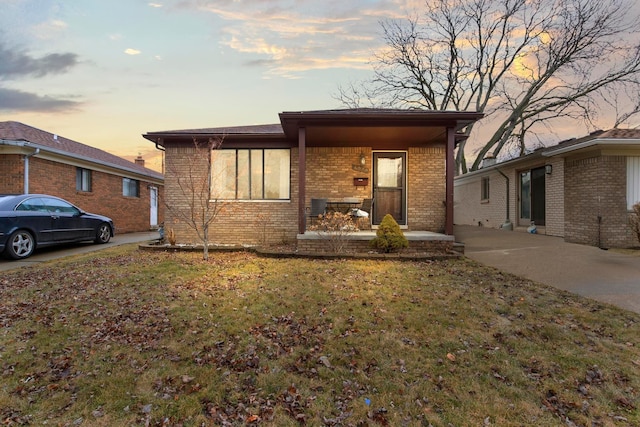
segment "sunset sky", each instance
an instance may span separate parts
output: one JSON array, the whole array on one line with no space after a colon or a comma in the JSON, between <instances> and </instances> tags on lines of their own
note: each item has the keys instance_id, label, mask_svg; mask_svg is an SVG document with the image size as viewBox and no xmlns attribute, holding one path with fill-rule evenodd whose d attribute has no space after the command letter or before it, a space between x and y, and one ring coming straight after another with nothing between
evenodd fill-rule
<instances>
[{"instance_id":1,"label":"sunset sky","mask_svg":"<svg viewBox=\"0 0 640 427\"><path fill-rule=\"evenodd\" d=\"M140 136L147 131L275 123L279 112L343 107L333 98L339 86L371 77L371 54L383 46L380 21L389 18L404 18L420 7L420 0L153 0L0 0L0 121L15 120L107 151L131 160L141 153L149 167L160 170L161 162L153 145Z\"/></svg>"},{"instance_id":2,"label":"sunset sky","mask_svg":"<svg viewBox=\"0 0 640 427\"><path fill-rule=\"evenodd\" d=\"M153 2L137 0L0 0L0 121L15 120L132 159L140 152L147 160L147 166L156 168L154 147L140 136L144 132L172 129L275 123L279 112L333 108L341 106L333 97L339 85L365 78L370 72L369 60L374 49L381 45L379 19L405 15L410 2L398 0L317 1L313 0L157 0Z\"/></svg>"}]
</instances>

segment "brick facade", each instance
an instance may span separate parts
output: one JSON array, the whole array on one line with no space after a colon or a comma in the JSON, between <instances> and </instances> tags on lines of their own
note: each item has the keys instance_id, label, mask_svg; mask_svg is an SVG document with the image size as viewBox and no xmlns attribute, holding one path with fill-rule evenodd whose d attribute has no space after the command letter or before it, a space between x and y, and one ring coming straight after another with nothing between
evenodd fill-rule
<instances>
[{"instance_id":1,"label":"brick facade","mask_svg":"<svg viewBox=\"0 0 640 427\"><path fill-rule=\"evenodd\" d=\"M565 168L565 214L567 219L565 227L565 241L603 247L629 247L637 244L628 225L628 216L626 200L626 156L605 156L595 153L591 156L584 158L567 158Z\"/></svg>"},{"instance_id":2,"label":"brick facade","mask_svg":"<svg viewBox=\"0 0 640 427\"><path fill-rule=\"evenodd\" d=\"M291 148L291 198L287 201L224 201L224 210L215 221L209 234L209 242L216 244L238 244L255 245L263 243L274 244L296 241L298 229L298 148ZM306 195L305 206L310 206L310 198L340 199L350 197L361 199L372 197L372 151L370 147L308 147L306 151ZM443 232L445 222L445 146L440 146L410 148L407 155L408 183L408 222L410 230ZM189 208L186 191L178 184L178 177L192 175L201 181L206 173L206 164L196 167L198 159L194 160L195 148L188 144L166 142L165 149L167 172L165 177L166 193L166 227L175 230L177 243L188 244L201 243L197 233L181 219L180 212L188 212ZM365 155L367 172L354 170L353 166L358 160L361 154ZM368 186L354 186L354 178L369 177Z\"/></svg>"},{"instance_id":3,"label":"brick facade","mask_svg":"<svg viewBox=\"0 0 640 427\"><path fill-rule=\"evenodd\" d=\"M116 233L146 231L150 229L150 205L149 186L157 187L159 196L158 223L164 221L162 205L163 191L162 186L141 180L139 188L139 197L125 197L122 193L122 176L99 171L92 170L92 185L91 192L76 191L76 166L36 157L29 158L29 193L41 193L54 195L65 199L75 204L86 211L107 216L113 219L116 229ZM0 176L0 193L8 193L19 194L24 192L24 160L22 155L0 154L0 168L3 172ZM90 166L85 167L91 170Z\"/></svg>"},{"instance_id":4,"label":"brick facade","mask_svg":"<svg viewBox=\"0 0 640 427\"><path fill-rule=\"evenodd\" d=\"M559 156L529 161L525 159L499 168L509 178L510 204L510 216L515 227L528 225L519 219L519 208L518 201L520 172L548 164L552 165L552 173L545 176L545 234L562 237L568 242L611 248L638 246L628 224L630 214L627 210L626 195L627 162L625 155L604 155L599 151L592 151L586 154L563 157ZM504 178L493 167L456 178L454 197L455 201L454 220L456 224L471 225L482 225L497 228L504 222L505 196ZM490 177L491 194L489 201L480 201L482 177Z\"/></svg>"}]
</instances>

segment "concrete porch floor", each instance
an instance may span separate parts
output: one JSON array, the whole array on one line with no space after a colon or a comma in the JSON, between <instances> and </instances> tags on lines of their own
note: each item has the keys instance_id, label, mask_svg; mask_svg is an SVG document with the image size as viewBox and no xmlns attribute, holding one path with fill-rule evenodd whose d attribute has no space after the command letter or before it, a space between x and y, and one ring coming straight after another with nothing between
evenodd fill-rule
<instances>
[{"instance_id":1,"label":"concrete porch floor","mask_svg":"<svg viewBox=\"0 0 640 427\"><path fill-rule=\"evenodd\" d=\"M448 235L427 231L403 231L403 233L409 242L414 241L449 241L453 242L456 238L452 235ZM359 230L359 231L351 233L345 236L345 240L364 240L368 241L376 237L376 230ZM305 234L297 234L297 240L316 240L323 239L326 233L315 231L305 231Z\"/></svg>"}]
</instances>

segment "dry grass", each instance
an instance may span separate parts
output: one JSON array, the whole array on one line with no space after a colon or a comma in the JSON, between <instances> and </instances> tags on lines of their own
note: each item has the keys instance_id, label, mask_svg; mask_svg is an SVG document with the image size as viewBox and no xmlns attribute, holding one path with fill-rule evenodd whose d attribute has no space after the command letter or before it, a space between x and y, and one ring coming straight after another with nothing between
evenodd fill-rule
<instances>
[{"instance_id":1,"label":"dry grass","mask_svg":"<svg viewBox=\"0 0 640 427\"><path fill-rule=\"evenodd\" d=\"M342 260L267 259L246 253L216 253L205 263L200 253L147 253L125 246L5 274L0 280L0 419L3 425L80 425L103 426L157 425L270 425L513 426L532 425L625 426L640 425L640 384L640 316L489 269L466 260L421 262Z\"/></svg>"}]
</instances>

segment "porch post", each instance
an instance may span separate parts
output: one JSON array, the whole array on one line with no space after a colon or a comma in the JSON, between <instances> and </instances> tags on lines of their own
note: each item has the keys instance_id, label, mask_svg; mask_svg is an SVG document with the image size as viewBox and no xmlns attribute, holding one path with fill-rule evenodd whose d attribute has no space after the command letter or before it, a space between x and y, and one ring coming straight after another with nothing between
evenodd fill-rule
<instances>
[{"instance_id":1,"label":"porch post","mask_svg":"<svg viewBox=\"0 0 640 427\"><path fill-rule=\"evenodd\" d=\"M446 198L445 203L446 209L445 234L449 235L453 235L453 208L454 198L453 194L454 188L455 161L454 157L455 141L455 129L449 126L447 130L446 165Z\"/></svg>"},{"instance_id":2,"label":"porch post","mask_svg":"<svg viewBox=\"0 0 640 427\"><path fill-rule=\"evenodd\" d=\"M298 171L299 175L298 180L298 230L299 234L304 234L306 223L305 208L306 190L306 128L303 127L298 129L298 147L299 151L298 166Z\"/></svg>"}]
</instances>

